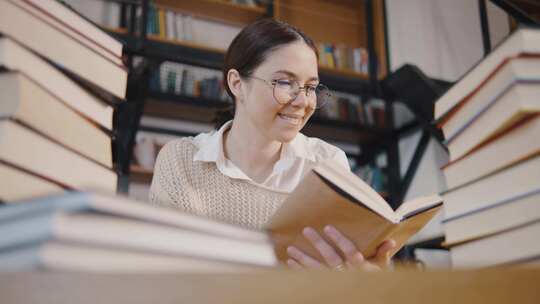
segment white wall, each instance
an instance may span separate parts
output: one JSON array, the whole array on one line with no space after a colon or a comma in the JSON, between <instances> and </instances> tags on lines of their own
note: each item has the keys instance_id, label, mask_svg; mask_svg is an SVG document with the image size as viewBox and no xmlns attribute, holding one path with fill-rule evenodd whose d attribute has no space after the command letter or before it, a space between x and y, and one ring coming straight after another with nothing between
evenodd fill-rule
<instances>
[{"instance_id":1,"label":"white wall","mask_svg":"<svg viewBox=\"0 0 540 304\"><path fill-rule=\"evenodd\" d=\"M414 63L425 73L432 77L455 81L483 57L483 49L478 4L477 0L386 0L390 57L390 66L393 71L406 63ZM508 34L508 19L504 13L488 1L488 15L492 44L495 44Z\"/></svg>"},{"instance_id":2,"label":"white wall","mask_svg":"<svg viewBox=\"0 0 540 304\"><path fill-rule=\"evenodd\" d=\"M386 0L390 69L395 70L406 63L416 64L425 74L431 77L453 81L457 80L483 57L483 49L478 4L477 0ZM433 139L429 144L419 166L405 199L440 192L446 189L444 179L439 168L445 163L448 155ZM491 45L495 45L508 35L509 28L507 15L488 1L488 18L490 25ZM417 133L403 139L399 142L401 173L405 173L421 135ZM418 241L442 234L439 216L412 240ZM403 117L410 114L396 106L396 121L404 121Z\"/></svg>"}]
</instances>

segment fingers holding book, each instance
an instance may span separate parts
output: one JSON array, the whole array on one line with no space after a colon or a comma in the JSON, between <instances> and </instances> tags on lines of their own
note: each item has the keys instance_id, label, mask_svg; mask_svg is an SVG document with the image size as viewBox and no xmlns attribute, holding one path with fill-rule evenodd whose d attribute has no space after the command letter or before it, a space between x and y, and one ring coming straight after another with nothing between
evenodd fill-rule
<instances>
[{"instance_id":1,"label":"fingers holding book","mask_svg":"<svg viewBox=\"0 0 540 304\"><path fill-rule=\"evenodd\" d=\"M328 267L340 271L348 269L359 269L369 271L373 271L386 268L390 262L390 252L396 245L393 240L388 240L384 242L378 247L376 255L367 259L362 254L351 240L345 236L333 226L326 226L323 231L326 237L326 239L321 236L314 228L306 227L303 231L303 235L317 250L323 258L323 261L319 261L293 246L288 246L287 251L289 258L286 263L293 269L312 268L323 268Z\"/></svg>"}]
</instances>

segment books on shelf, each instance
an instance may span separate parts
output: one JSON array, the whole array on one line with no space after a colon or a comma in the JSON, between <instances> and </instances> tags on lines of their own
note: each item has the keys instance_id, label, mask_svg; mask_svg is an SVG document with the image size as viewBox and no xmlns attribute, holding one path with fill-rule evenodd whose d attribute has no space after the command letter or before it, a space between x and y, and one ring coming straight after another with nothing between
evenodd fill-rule
<instances>
[{"instance_id":1,"label":"books on shelf","mask_svg":"<svg viewBox=\"0 0 540 304\"><path fill-rule=\"evenodd\" d=\"M365 124L364 113L364 105L359 96L335 91L332 91L331 96L331 101L329 102L323 107L317 110L314 115L317 117L334 120L348 121L352 123Z\"/></svg>"},{"instance_id":2,"label":"books on shelf","mask_svg":"<svg viewBox=\"0 0 540 304\"><path fill-rule=\"evenodd\" d=\"M316 166L312 171L308 173L294 191L287 197L282 205L271 218L267 227L275 243L278 257L282 260L287 259L286 246L293 244L310 255L322 259L319 254L302 235L302 230L306 227L312 227L324 235L321 230L327 225L333 225L353 241L357 247L367 258L374 255L378 246L386 239L395 239L397 246L393 250L392 255L400 249L408 239L424 226L437 212L442 204L442 198L436 195L419 198L403 203L395 212L381 196L358 177L345 169L340 169L331 162L327 162Z\"/></svg>"},{"instance_id":3,"label":"books on shelf","mask_svg":"<svg viewBox=\"0 0 540 304\"><path fill-rule=\"evenodd\" d=\"M135 142L133 164L148 172L152 172L157 155L163 146L170 141L191 135L195 135L201 133L213 131L213 125L204 124L159 118L145 115L141 118L140 127L142 130L137 131Z\"/></svg>"},{"instance_id":4,"label":"books on shelf","mask_svg":"<svg viewBox=\"0 0 540 304\"><path fill-rule=\"evenodd\" d=\"M68 27L47 22L46 18L41 18L32 11L37 8L24 2L12 0L0 1L0 32L9 37L15 37L18 42L58 65L119 98L125 98L127 79L127 71L125 67L106 58L71 36L63 28ZM61 18L65 14L57 15ZM16 26L23 23L25 26ZM39 31L34 30L39 28Z\"/></svg>"},{"instance_id":5,"label":"books on shelf","mask_svg":"<svg viewBox=\"0 0 540 304\"><path fill-rule=\"evenodd\" d=\"M150 75L150 89L157 92L169 93L177 95L181 95L197 97L202 97L210 100L219 101L227 101L229 98L222 82L222 74L220 71L171 62L164 62Z\"/></svg>"},{"instance_id":6,"label":"books on shelf","mask_svg":"<svg viewBox=\"0 0 540 304\"><path fill-rule=\"evenodd\" d=\"M540 177L540 144L538 140L540 105L537 101L540 90L538 69L540 62L540 29L519 29L502 43L489 55L474 67L436 103L436 117L440 119L439 124L444 130L450 155L450 162L442 167L449 189L442 194L445 200L443 226L445 231L446 243L450 248L453 266L457 268L468 267L482 267L519 264L523 260L534 258L540 254L536 239L540 215L537 203Z\"/></svg>"},{"instance_id":7,"label":"books on shelf","mask_svg":"<svg viewBox=\"0 0 540 304\"><path fill-rule=\"evenodd\" d=\"M98 271L112 272L133 271L161 271L165 265L170 265L171 270L200 272L241 270L264 267L273 267L277 262L272 245L266 233L247 229L178 211L134 201L117 196L74 192L67 194L25 201L6 206L0 209L0 269L13 268L7 261L13 261L18 270L27 270L39 266L55 269L86 270L89 266L69 259L86 256L99 267ZM146 261L155 260L148 265L137 265L135 261ZM132 259L114 265L122 257ZM135 230L137 235L133 236Z\"/></svg>"},{"instance_id":8,"label":"books on shelf","mask_svg":"<svg viewBox=\"0 0 540 304\"><path fill-rule=\"evenodd\" d=\"M385 171L386 169L385 167L381 167L376 165L367 165L355 169L353 172L363 180L367 184L379 193L384 192L388 189L388 177Z\"/></svg>"},{"instance_id":9,"label":"books on shelf","mask_svg":"<svg viewBox=\"0 0 540 304\"><path fill-rule=\"evenodd\" d=\"M199 44L199 45L212 48L219 50L226 50L234 38L240 31L241 27L225 23L212 21L213 20L206 19L183 12L178 11L174 11L166 7L149 5L148 18L146 28L149 35L172 42L182 41ZM137 19L137 23L141 22L142 15L140 6L138 8Z\"/></svg>"},{"instance_id":10,"label":"books on shelf","mask_svg":"<svg viewBox=\"0 0 540 304\"><path fill-rule=\"evenodd\" d=\"M333 91L331 96L332 100L326 105L315 112L314 117L325 119L342 121L363 126L385 128L385 106L383 101L378 99L371 99L366 101L362 101L359 96L341 92Z\"/></svg>"},{"instance_id":11,"label":"books on shelf","mask_svg":"<svg viewBox=\"0 0 540 304\"><path fill-rule=\"evenodd\" d=\"M367 74L369 70L369 59L367 50L364 48L352 48L342 44L336 44L325 42L319 42L317 45L319 56L319 64L324 67L343 69L350 70L360 73Z\"/></svg>"}]
</instances>

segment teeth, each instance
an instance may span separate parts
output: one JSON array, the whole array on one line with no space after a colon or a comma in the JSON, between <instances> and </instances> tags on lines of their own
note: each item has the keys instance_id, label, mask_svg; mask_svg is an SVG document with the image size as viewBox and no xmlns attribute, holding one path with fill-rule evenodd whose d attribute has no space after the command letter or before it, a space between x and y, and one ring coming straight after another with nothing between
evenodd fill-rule
<instances>
[{"instance_id":1,"label":"teeth","mask_svg":"<svg viewBox=\"0 0 540 304\"><path fill-rule=\"evenodd\" d=\"M283 114L279 114L279 117L291 123L296 125L300 124L301 120L300 118L297 118L289 116Z\"/></svg>"}]
</instances>

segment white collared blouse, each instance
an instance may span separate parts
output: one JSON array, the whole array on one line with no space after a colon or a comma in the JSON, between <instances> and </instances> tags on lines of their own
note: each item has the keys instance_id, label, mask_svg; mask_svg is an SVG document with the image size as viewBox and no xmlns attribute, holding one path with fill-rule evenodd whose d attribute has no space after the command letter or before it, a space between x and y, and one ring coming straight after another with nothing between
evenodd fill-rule
<instances>
[{"instance_id":1,"label":"white collared blouse","mask_svg":"<svg viewBox=\"0 0 540 304\"><path fill-rule=\"evenodd\" d=\"M197 135L193 140L198 149L193 158L193 161L214 162L219 170L222 174L231 178L245 180L251 183L276 191L290 193L295 188L306 173L315 165L319 162L332 159L339 165L350 170L349 164L346 155L343 150L317 138L308 137L300 133L289 143L284 143L281 152L280 158L275 164L271 173L263 183L256 183L231 161L225 157L223 145L223 135L232 125L232 120L224 124L219 130Z\"/></svg>"}]
</instances>

